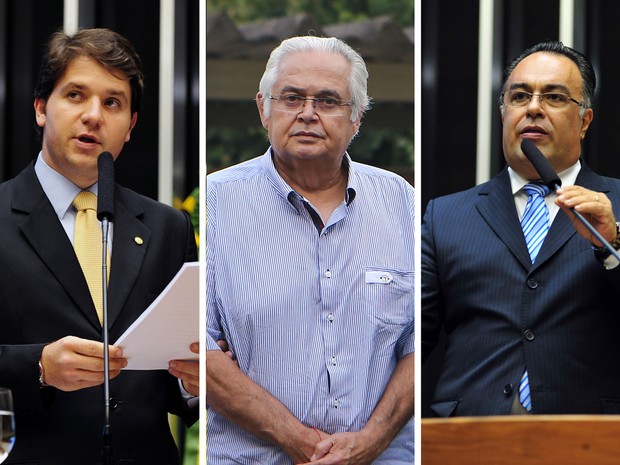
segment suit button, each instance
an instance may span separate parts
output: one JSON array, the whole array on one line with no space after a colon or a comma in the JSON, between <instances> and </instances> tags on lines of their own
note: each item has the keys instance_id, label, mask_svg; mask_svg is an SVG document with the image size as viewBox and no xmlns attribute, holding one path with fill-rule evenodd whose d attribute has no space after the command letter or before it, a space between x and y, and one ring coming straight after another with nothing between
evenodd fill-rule
<instances>
[{"instance_id":1,"label":"suit button","mask_svg":"<svg viewBox=\"0 0 620 465\"><path fill-rule=\"evenodd\" d=\"M109 405L111 409L115 409L119 406L119 402L115 399L114 398L110 398Z\"/></svg>"},{"instance_id":2,"label":"suit button","mask_svg":"<svg viewBox=\"0 0 620 465\"><path fill-rule=\"evenodd\" d=\"M535 289L538 287L539 283L533 279L528 279L527 284L527 286L531 289Z\"/></svg>"},{"instance_id":3,"label":"suit button","mask_svg":"<svg viewBox=\"0 0 620 465\"><path fill-rule=\"evenodd\" d=\"M525 330L523 334L524 338L529 341L532 341L535 337L534 333L531 330L527 329L529 330Z\"/></svg>"},{"instance_id":4,"label":"suit button","mask_svg":"<svg viewBox=\"0 0 620 465\"><path fill-rule=\"evenodd\" d=\"M513 387L513 385L511 384L507 384L504 386L503 393L507 396L508 396L512 393Z\"/></svg>"}]
</instances>

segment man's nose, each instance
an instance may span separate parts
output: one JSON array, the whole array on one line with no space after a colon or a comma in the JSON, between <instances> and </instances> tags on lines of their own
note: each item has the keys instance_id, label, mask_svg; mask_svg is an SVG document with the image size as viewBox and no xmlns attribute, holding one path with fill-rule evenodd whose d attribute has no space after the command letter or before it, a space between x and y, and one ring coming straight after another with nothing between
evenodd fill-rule
<instances>
[{"instance_id":1,"label":"man's nose","mask_svg":"<svg viewBox=\"0 0 620 465\"><path fill-rule=\"evenodd\" d=\"M89 124L99 126L103 120L102 104L96 99L91 99L84 103L84 110L82 114L82 122L85 124Z\"/></svg>"}]
</instances>

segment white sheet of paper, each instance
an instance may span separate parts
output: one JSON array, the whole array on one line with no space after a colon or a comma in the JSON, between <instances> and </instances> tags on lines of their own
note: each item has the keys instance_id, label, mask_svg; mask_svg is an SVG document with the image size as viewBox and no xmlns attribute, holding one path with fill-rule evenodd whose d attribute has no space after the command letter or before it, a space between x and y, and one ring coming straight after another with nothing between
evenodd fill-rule
<instances>
[{"instance_id":1,"label":"white sheet of paper","mask_svg":"<svg viewBox=\"0 0 620 465\"><path fill-rule=\"evenodd\" d=\"M177 274L157 298L114 344L122 348L124 355L128 361L127 370L143 370L168 369L168 361L173 360L194 360L198 361L199 355L190 351L189 344L199 341L199 271L198 262L190 262L184 264Z\"/></svg>"}]
</instances>

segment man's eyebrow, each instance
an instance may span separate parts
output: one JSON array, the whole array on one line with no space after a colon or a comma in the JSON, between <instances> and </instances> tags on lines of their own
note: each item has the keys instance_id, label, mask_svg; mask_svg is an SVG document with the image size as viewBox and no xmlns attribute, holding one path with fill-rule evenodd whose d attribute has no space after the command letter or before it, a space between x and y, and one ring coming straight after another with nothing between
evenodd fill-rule
<instances>
[{"instance_id":1,"label":"man's eyebrow","mask_svg":"<svg viewBox=\"0 0 620 465\"><path fill-rule=\"evenodd\" d=\"M84 90L88 90L89 86L76 81L70 81L61 87L61 91L67 91L71 89ZM128 96L124 90L115 88L106 89L106 93L112 96L122 97L128 101Z\"/></svg>"},{"instance_id":2,"label":"man's eyebrow","mask_svg":"<svg viewBox=\"0 0 620 465\"><path fill-rule=\"evenodd\" d=\"M342 96L338 91L331 89L323 89L316 92L314 96L317 97L333 97L342 100ZM285 86L281 92L284 93L293 93L301 95L306 96L306 89L304 89L292 86Z\"/></svg>"},{"instance_id":3,"label":"man's eyebrow","mask_svg":"<svg viewBox=\"0 0 620 465\"><path fill-rule=\"evenodd\" d=\"M124 90L115 89L111 88L112 89L107 89L107 93L114 96L121 96L127 98L127 95Z\"/></svg>"},{"instance_id":4,"label":"man's eyebrow","mask_svg":"<svg viewBox=\"0 0 620 465\"><path fill-rule=\"evenodd\" d=\"M545 92L559 91L570 95L570 89L566 85L559 83L550 83L544 85L542 90ZM512 90L521 89L528 91L532 90L532 85L524 82L517 82L512 84L511 84L508 90Z\"/></svg>"}]
</instances>

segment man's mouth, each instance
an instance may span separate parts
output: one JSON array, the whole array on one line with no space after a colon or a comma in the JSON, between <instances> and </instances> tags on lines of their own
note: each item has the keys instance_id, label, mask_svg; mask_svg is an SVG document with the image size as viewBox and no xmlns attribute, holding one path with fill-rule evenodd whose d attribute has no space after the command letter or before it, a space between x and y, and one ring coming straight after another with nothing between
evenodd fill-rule
<instances>
[{"instance_id":1,"label":"man's mouth","mask_svg":"<svg viewBox=\"0 0 620 465\"><path fill-rule=\"evenodd\" d=\"M543 128L536 126L527 126L521 131L521 135L547 135L547 133Z\"/></svg>"},{"instance_id":2,"label":"man's mouth","mask_svg":"<svg viewBox=\"0 0 620 465\"><path fill-rule=\"evenodd\" d=\"M299 131L295 133L294 132L294 136L308 137L313 137L317 138L320 137L319 134L313 132L307 131Z\"/></svg>"},{"instance_id":3,"label":"man's mouth","mask_svg":"<svg viewBox=\"0 0 620 465\"><path fill-rule=\"evenodd\" d=\"M88 135L79 135L77 138L80 142L84 143L95 144L93 143L98 143L98 141L94 136Z\"/></svg>"}]
</instances>

